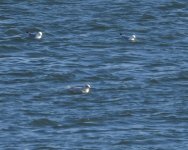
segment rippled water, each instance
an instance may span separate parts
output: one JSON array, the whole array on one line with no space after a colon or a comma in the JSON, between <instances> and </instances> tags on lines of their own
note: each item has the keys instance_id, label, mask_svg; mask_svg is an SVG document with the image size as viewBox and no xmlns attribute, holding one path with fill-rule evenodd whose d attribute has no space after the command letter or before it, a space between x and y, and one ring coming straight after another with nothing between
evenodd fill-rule
<instances>
[{"instance_id":1,"label":"rippled water","mask_svg":"<svg viewBox=\"0 0 188 150\"><path fill-rule=\"evenodd\" d=\"M47 150L64 149L71 150L75 149L84 150L107 150L111 149L118 150L123 149L136 150L178 150L188 149L188 56L188 3L184 0L155 0L149 1L113 0L83 0L77 1L49 0L27 1L1 0L0 5L0 59L1 63L0 68L0 149L5 150L19 149L24 150ZM87 94L71 94L66 91L69 86L82 85L87 83L92 86L91 93ZM42 31L44 35L41 40L30 39L26 35L25 31ZM121 37L120 33L129 36L136 33L137 42L131 42Z\"/></svg>"}]
</instances>

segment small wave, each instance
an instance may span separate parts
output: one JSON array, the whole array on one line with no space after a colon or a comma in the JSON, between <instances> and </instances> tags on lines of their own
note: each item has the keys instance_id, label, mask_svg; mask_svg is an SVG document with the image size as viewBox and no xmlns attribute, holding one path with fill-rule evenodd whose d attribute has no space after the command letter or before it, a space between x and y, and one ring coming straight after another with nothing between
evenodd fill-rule
<instances>
[{"instance_id":1,"label":"small wave","mask_svg":"<svg viewBox=\"0 0 188 150\"><path fill-rule=\"evenodd\" d=\"M21 50L21 48L11 45L1 45L1 49L0 54L4 54L9 53L16 52ZM1 42L5 42L7 41L3 41Z\"/></svg>"},{"instance_id":2,"label":"small wave","mask_svg":"<svg viewBox=\"0 0 188 150\"><path fill-rule=\"evenodd\" d=\"M188 71L182 71L178 73L178 78L182 80L186 80L184 81L188 80Z\"/></svg>"},{"instance_id":3,"label":"small wave","mask_svg":"<svg viewBox=\"0 0 188 150\"><path fill-rule=\"evenodd\" d=\"M74 78L76 76L74 74L70 73L52 73L54 74L50 74L46 76L44 80L55 82L61 82L70 80Z\"/></svg>"},{"instance_id":4,"label":"small wave","mask_svg":"<svg viewBox=\"0 0 188 150\"><path fill-rule=\"evenodd\" d=\"M40 118L42 119L37 119L32 121L31 124L34 126L42 127L45 126L58 126L58 122L51 120L50 120L46 118Z\"/></svg>"},{"instance_id":5,"label":"small wave","mask_svg":"<svg viewBox=\"0 0 188 150\"><path fill-rule=\"evenodd\" d=\"M166 10L164 11L175 9L182 9L187 7L187 3L185 2L186 3L176 1L172 1L174 2L164 4L164 5L159 6L160 11L161 10Z\"/></svg>"},{"instance_id":6,"label":"small wave","mask_svg":"<svg viewBox=\"0 0 188 150\"><path fill-rule=\"evenodd\" d=\"M141 18L141 21L149 20L153 20L157 18L156 17L152 15L148 12L148 13L143 14Z\"/></svg>"}]
</instances>

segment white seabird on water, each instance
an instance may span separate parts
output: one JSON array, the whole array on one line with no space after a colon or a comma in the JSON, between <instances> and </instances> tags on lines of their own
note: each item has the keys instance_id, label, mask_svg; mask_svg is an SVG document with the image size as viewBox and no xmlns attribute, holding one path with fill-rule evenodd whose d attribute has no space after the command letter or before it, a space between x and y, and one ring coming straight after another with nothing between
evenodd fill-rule
<instances>
[{"instance_id":1,"label":"white seabird on water","mask_svg":"<svg viewBox=\"0 0 188 150\"><path fill-rule=\"evenodd\" d=\"M123 38L132 42L135 42L136 40L136 35L134 34L129 37L127 37L121 33L120 34Z\"/></svg>"},{"instance_id":2,"label":"white seabird on water","mask_svg":"<svg viewBox=\"0 0 188 150\"><path fill-rule=\"evenodd\" d=\"M129 41L135 42L136 40L136 35L132 34L134 35L132 35L129 37Z\"/></svg>"},{"instance_id":3,"label":"white seabird on water","mask_svg":"<svg viewBox=\"0 0 188 150\"><path fill-rule=\"evenodd\" d=\"M91 86L88 84L87 84L83 86L78 86L70 87L69 90L68 88L69 92L76 94L86 94L90 92Z\"/></svg>"},{"instance_id":4,"label":"white seabird on water","mask_svg":"<svg viewBox=\"0 0 188 150\"><path fill-rule=\"evenodd\" d=\"M44 34L40 31L38 32L33 33L29 32L26 32L30 38L39 39L41 39L43 35Z\"/></svg>"}]
</instances>

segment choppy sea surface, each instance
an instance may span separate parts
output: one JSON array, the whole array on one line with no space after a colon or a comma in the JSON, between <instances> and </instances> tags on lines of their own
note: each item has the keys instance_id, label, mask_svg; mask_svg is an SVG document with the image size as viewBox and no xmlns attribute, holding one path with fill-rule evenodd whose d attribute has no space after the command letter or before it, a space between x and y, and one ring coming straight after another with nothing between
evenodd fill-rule
<instances>
[{"instance_id":1,"label":"choppy sea surface","mask_svg":"<svg viewBox=\"0 0 188 150\"><path fill-rule=\"evenodd\" d=\"M2 0L0 4L0 128L0 150L7 150L124 150L188 150L188 145L188 35L188 4L186 0L114 0L68 0L40 0L36 1ZM90 84L92 88L89 94L73 94L66 91L69 86L83 85ZM26 36L26 31L32 32L43 31L43 38L39 40L31 39ZM135 34L137 38L136 42L131 42L120 35L128 36Z\"/></svg>"}]
</instances>

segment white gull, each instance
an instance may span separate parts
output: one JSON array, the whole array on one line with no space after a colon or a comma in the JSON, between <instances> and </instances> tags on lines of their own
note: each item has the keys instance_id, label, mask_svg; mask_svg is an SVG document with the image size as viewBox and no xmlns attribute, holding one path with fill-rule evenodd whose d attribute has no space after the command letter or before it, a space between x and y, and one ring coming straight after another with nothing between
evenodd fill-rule
<instances>
[{"instance_id":1,"label":"white gull","mask_svg":"<svg viewBox=\"0 0 188 150\"><path fill-rule=\"evenodd\" d=\"M88 84L87 84L83 86L77 86L71 87L67 90L70 90L68 91L74 94L86 94L90 92L91 86Z\"/></svg>"},{"instance_id":2,"label":"white gull","mask_svg":"<svg viewBox=\"0 0 188 150\"><path fill-rule=\"evenodd\" d=\"M26 32L30 38L39 39L41 39L43 35L44 34L40 31L38 32L33 32L35 33L27 32Z\"/></svg>"}]
</instances>

